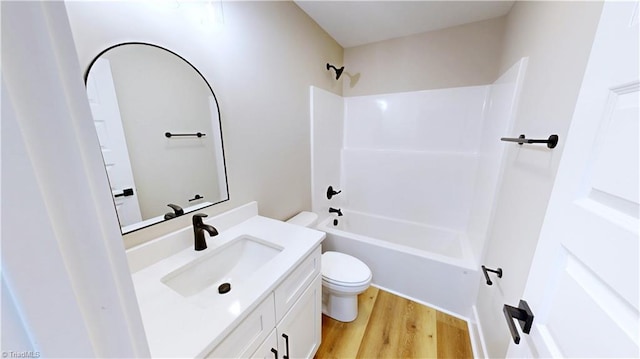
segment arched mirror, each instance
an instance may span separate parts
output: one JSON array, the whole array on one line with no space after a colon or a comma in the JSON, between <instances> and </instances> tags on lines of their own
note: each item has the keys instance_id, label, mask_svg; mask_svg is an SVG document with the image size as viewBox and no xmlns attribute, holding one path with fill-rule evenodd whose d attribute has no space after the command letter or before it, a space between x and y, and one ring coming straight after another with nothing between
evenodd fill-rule
<instances>
[{"instance_id":1,"label":"arched mirror","mask_svg":"<svg viewBox=\"0 0 640 359\"><path fill-rule=\"evenodd\" d=\"M196 68L176 53L155 45L140 43L124 43L110 47L98 55L90 65L85 76L87 92L117 213L123 234L225 201L229 199L219 110L217 100L210 85Z\"/></svg>"}]
</instances>

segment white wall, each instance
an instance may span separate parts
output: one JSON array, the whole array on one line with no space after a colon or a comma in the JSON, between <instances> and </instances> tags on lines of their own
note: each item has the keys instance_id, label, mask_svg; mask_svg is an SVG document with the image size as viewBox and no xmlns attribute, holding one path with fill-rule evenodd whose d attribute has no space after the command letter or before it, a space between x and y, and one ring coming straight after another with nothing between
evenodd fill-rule
<instances>
[{"instance_id":1,"label":"white wall","mask_svg":"<svg viewBox=\"0 0 640 359\"><path fill-rule=\"evenodd\" d=\"M404 37L397 38L345 49L344 54L345 76L343 74L344 96L352 96L400 92L490 84L498 77L500 58L504 33L505 17L492 19Z\"/></svg>"},{"instance_id":2,"label":"white wall","mask_svg":"<svg viewBox=\"0 0 640 359\"><path fill-rule=\"evenodd\" d=\"M230 200L202 211L211 214L217 214L253 200L259 201L261 215L284 220L300 211L311 209L310 164L309 86L313 85L341 94L341 86L324 67L327 62L338 63L342 61L343 49L300 9L292 2L223 2L224 23L220 28L188 19L203 13L194 7L203 2L181 2L178 11L166 5L171 2L150 1L146 2L67 2L67 7L81 66L86 67L94 56L113 44L129 41L150 42L172 50L184 57L202 72L212 86L220 105L224 145L229 183ZM124 236L128 247L172 230L190 225L190 216L185 216Z\"/></svg>"},{"instance_id":3,"label":"white wall","mask_svg":"<svg viewBox=\"0 0 640 359\"><path fill-rule=\"evenodd\" d=\"M390 94L349 97L345 98L345 138L342 156L345 206L353 210L460 231L466 230L473 192L477 159L476 155L482 129L484 101L489 86L468 87Z\"/></svg>"},{"instance_id":4,"label":"white wall","mask_svg":"<svg viewBox=\"0 0 640 359\"><path fill-rule=\"evenodd\" d=\"M63 4L52 2L2 2L2 267L3 301L10 295L14 304L2 317L2 352L36 351L43 357L145 357L149 353L119 230L95 132L87 99L69 25ZM4 336L5 331L21 330L12 327L19 318L31 343L26 344L24 336Z\"/></svg>"},{"instance_id":5,"label":"white wall","mask_svg":"<svg viewBox=\"0 0 640 359\"><path fill-rule=\"evenodd\" d=\"M522 57L528 57L527 71L512 133L516 136L522 133L534 138L545 138L554 133L559 135L559 145L551 151L543 146L508 146L503 181L497 196L495 218L489 237L484 264L490 267L501 267L504 271L503 279L495 279L493 287L481 284L476 305L489 357L504 357L511 338L502 311L503 304L517 305L523 293L561 155L597 25L602 6L600 2L544 2L527 1L515 3L506 21L504 48L500 68L507 69Z\"/></svg>"},{"instance_id":6,"label":"white wall","mask_svg":"<svg viewBox=\"0 0 640 359\"><path fill-rule=\"evenodd\" d=\"M330 185L336 191L341 191L341 162L340 158L343 145L344 111L344 101L342 97L316 87L310 87L311 115L311 147L312 189L312 211L320 215L319 221L327 215L329 207L339 208L342 204L344 195L335 195L330 201L327 197L327 190Z\"/></svg>"}]
</instances>

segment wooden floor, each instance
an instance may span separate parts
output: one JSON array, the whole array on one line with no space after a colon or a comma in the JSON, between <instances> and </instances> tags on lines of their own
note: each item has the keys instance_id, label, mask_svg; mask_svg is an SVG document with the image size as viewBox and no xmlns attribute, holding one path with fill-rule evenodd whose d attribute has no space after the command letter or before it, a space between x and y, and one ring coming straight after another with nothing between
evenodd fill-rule
<instances>
[{"instance_id":1,"label":"wooden floor","mask_svg":"<svg viewBox=\"0 0 640 359\"><path fill-rule=\"evenodd\" d=\"M315 358L459 358L473 358L472 351L466 322L428 307L384 291L371 286L367 291L359 296L359 314L357 319L350 323L343 323L322 315L322 342Z\"/></svg>"}]
</instances>

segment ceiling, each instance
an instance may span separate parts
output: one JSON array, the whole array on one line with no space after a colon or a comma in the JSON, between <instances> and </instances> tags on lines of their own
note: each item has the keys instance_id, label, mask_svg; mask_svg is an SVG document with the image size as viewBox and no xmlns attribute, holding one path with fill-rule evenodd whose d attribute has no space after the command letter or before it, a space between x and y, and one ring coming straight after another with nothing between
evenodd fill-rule
<instances>
[{"instance_id":1,"label":"ceiling","mask_svg":"<svg viewBox=\"0 0 640 359\"><path fill-rule=\"evenodd\" d=\"M295 3L312 18L344 48L352 47L375 42L489 19L507 14L515 1L359 1L309 1L299 0Z\"/></svg>"}]
</instances>

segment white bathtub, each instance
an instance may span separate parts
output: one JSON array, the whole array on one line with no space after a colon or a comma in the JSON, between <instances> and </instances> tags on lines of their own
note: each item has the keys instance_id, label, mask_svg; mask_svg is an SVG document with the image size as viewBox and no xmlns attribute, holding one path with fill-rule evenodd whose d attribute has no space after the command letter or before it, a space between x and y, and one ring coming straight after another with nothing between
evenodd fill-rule
<instances>
[{"instance_id":1,"label":"white bathtub","mask_svg":"<svg viewBox=\"0 0 640 359\"><path fill-rule=\"evenodd\" d=\"M379 287L429 305L443 311L468 319L471 314L471 307L476 297L479 274L464 234L444 229L342 209L344 216L338 217L338 226L333 226L333 220L337 217L329 217L318 224L317 228L328 234L322 245L323 251L338 251L355 256L367 264L373 272L373 284Z\"/></svg>"}]
</instances>

